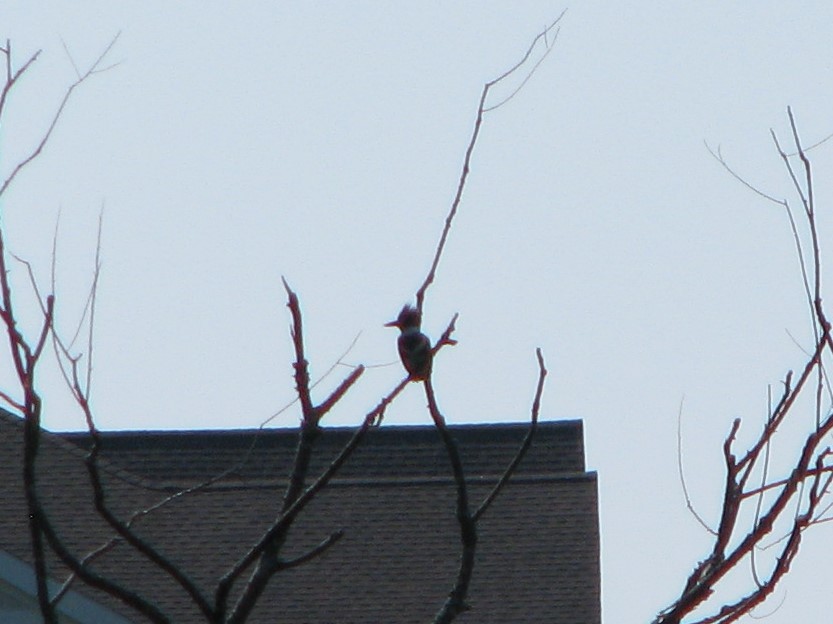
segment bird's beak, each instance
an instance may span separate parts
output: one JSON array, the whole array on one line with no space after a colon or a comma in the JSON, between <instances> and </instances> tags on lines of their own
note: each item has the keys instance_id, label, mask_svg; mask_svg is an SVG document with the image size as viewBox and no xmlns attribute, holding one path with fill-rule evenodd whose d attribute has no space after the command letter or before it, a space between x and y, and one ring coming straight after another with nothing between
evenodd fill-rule
<instances>
[{"instance_id":1,"label":"bird's beak","mask_svg":"<svg viewBox=\"0 0 833 624\"><path fill-rule=\"evenodd\" d=\"M385 327L398 327L398 320L394 320L384 324Z\"/></svg>"}]
</instances>

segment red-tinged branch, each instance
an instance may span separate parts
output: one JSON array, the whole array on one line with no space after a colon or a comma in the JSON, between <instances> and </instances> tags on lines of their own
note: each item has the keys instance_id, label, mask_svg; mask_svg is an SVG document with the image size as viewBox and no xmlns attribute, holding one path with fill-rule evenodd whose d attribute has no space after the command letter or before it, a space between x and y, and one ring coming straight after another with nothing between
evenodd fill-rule
<instances>
[{"instance_id":1,"label":"red-tinged branch","mask_svg":"<svg viewBox=\"0 0 833 624\"><path fill-rule=\"evenodd\" d=\"M0 390L0 400L5 401L8 405L17 410L22 414L25 409L24 405L13 398L8 394Z\"/></svg>"},{"instance_id":2,"label":"red-tinged branch","mask_svg":"<svg viewBox=\"0 0 833 624\"><path fill-rule=\"evenodd\" d=\"M327 399L322 405L314 405L311 396L308 366L304 351L302 316L298 297L290 288L286 280L282 278L288 297L288 304L293 322L291 331L297 359L294 364L296 388L302 410L302 419L298 445L291 475L284 497L282 508L283 513L294 503L303 489L308 472L314 446L320 434L319 422L323 415L331 409L336 402L342 398L358 379L365 369L361 366L355 369L351 373ZM269 567L277 563L277 556L283 542L275 542L264 554L273 559Z\"/></svg>"},{"instance_id":3,"label":"red-tinged branch","mask_svg":"<svg viewBox=\"0 0 833 624\"><path fill-rule=\"evenodd\" d=\"M317 410L319 418L327 414L346 393L364 372L366 367L359 365L353 370L325 400L318 405Z\"/></svg>"},{"instance_id":4,"label":"red-tinged branch","mask_svg":"<svg viewBox=\"0 0 833 624\"><path fill-rule=\"evenodd\" d=\"M98 464L98 459L102 446L102 438L96 427L88 392L82 385L81 376L79 372L79 358L71 356L68 349L59 338L55 338L61 354L69 361L70 372L65 377L79 407L84 415L92 441L92 446L86 458L86 465L94 497L94 504L97 512L119 537L163 571L182 587L192 601L208 619L212 616L211 606L194 582L178 567L161 554L149 543L140 537L132 528L133 521L143 513L138 511L128 522L124 522L114 514L107 504L105 487L102 482ZM52 327L52 319L53 299L51 295L47 300L47 317L44 327ZM74 573L81 578L86 577L75 568L72 568ZM38 347L42 348L46 338L42 335ZM85 561L82 565L79 561L78 567L83 568L89 561ZM88 367L87 382L89 387L89 368Z\"/></svg>"},{"instance_id":5,"label":"red-tinged branch","mask_svg":"<svg viewBox=\"0 0 833 624\"><path fill-rule=\"evenodd\" d=\"M782 423L790 413L803 388L817 366L821 366L821 360L827 343L826 338L826 331L821 341L817 344L813 354L805 366L794 387L790 387L791 373L787 376L785 396L768 419L760 436L738 463L738 469L746 467L746 471L743 476L744 483L752 471L755 462L763 449Z\"/></svg>"},{"instance_id":6,"label":"red-tinged branch","mask_svg":"<svg viewBox=\"0 0 833 624\"><path fill-rule=\"evenodd\" d=\"M756 589L737 601L723 606L715 615L701 619L695 624L728 624L736 621L764 602L774 590L779 582L789 571L791 564L798 552L803 532L811 525L819 504L830 486L831 475L823 473L823 461L830 452L825 450L816 458L815 476L811 485L807 508L804 513L797 514L780 554L775 559L776 563L766 579L762 581L758 580Z\"/></svg>"},{"instance_id":7,"label":"red-tinged branch","mask_svg":"<svg viewBox=\"0 0 833 624\"><path fill-rule=\"evenodd\" d=\"M305 423L317 426L317 418L310 394L308 364L304 354L302 317L298 297L291 289L286 280L282 278L283 284L288 296L288 304L292 318L292 324L291 333L297 359L293 365L295 372L296 390L302 407L302 417Z\"/></svg>"},{"instance_id":8,"label":"red-tinged branch","mask_svg":"<svg viewBox=\"0 0 833 624\"><path fill-rule=\"evenodd\" d=\"M765 485L743 492L742 497L745 499L757 497L764 493L780 488L789 483L790 478L785 478L767 483ZM805 479L814 478L820 475L833 475L833 465L825 465L820 468L815 468L807 470L804 475Z\"/></svg>"},{"instance_id":9,"label":"red-tinged branch","mask_svg":"<svg viewBox=\"0 0 833 624\"><path fill-rule=\"evenodd\" d=\"M2 306L0 306L0 317L5 325L10 350L16 375L22 387L27 376L26 362L31 352L26 341L18 330L9 280L9 271L6 260L6 252L2 228L0 228L0 296L2 300Z\"/></svg>"},{"instance_id":10,"label":"red-tinged branch","mask_svg":"<svg viewBox=\"0 0 833 624\"><path fill-rule=\"evenodd\" d=\"M712 553L708 558L697 566L688 581L680 599L657 619L657 623L667 624L679 622L683 616L690 613L711 596L720 580L750 554L773 529L776 522L783 517L795 495L800 492L800 486L809 478L813 479L808 496L807 510L794 518L787 543L777 559L777 563L767 582L763 582L741 602L720 608L718 614L701 622L730 622L762 602L788 570L791 561L797 553L801 534L812 522L821 500L828 492L831 476L829 468L823 463L829 454L828 449L818 450L822 441L833 429L833 414L807 437L801 453L789 477L780 484L781 489L765 514L760 516L755 524L730 552L726 552L740 514L740 505L745 495L738 483L738 468L730 449L740 422L736 420L724 446L727 474L721 523Z\"/></svg>"},{"instance_id":11,"label":"red-tinged branch","mask_svg":"<svg viewBox=\"0 0 833 624\"><path fill-rule=\"evenodd\" d=\"M733 603L724 604L707 617L697 620L697 624L726 624L736 621L764 601L787 573L799 550L802 534L810 526L820 521L831 505L825 506L833 479L833 466L829 465L830 450L821 446L833 429L833 413L823 417L823 390L828 383L824 369L824 356L833 352L833 342L821 298L821 266L811 165L802 146L792 111L787 109L796 154L787 154L772 131L771 135L789 176L793 189L800 199L812 243L811 257L805 260L797 225L788 202L764 193L742 179L726 164L719 152L715 157L736 178L759 195L786 208L800 261L805 292L812 313L815 345L795 383L791 372L786 376L782 397L769 414L756 440L738 460L732 450L740 421L735 421L723 449L726 472L721 518L711 554L694 569L679 599L656 618L656 624L676 624L702 606L714 593L725 576L745 559L750 560L755 586L749 593ZM815 414L814 427L806 435L803 446L787 477L773 479L768 476L769 456L775 434L795 411L799 396L812 391ZM755 553L764 538L772 533L778 523L788 523L790 529L773 545L783 542L772 567L766 575L759 574ZM751 522L745 527L740 522L743 503L753 500L755 509ZM747 489L748 480L757 469L762 481L756 487ZM803 176L797 173L790 159L796 155L800 158ZM815 388L808 388L807 382L814 375L816 380ZM772 496L764 509L764 495L768 493Z\"/></svg>"},{"instance_id":12,"label":"red-tinged branch","mask_svg":"<svg viewBox=\"0 0 833 624\"><path fill-rule=\"evenodd\" d=\"M5 325L12 359L23 396L23 402L12 401L10 396L3 392L4 398L21 410L24 420L24 443L23 474L24 490L27 502L39 605L45 622L56 622L55 608L48 596L44 546L44 536L55 534L39 498L37 484L37 463L41 428L41 398L37 392L35 370L53 326L55 302L53 294L44 299L36 292L43 314L43 322L33 347L18 329L9 280L6 249L2 229L0 229L0 315ZM87 72L68 88L47 129L42 135L35 149L25 158L16 165L0 187L0 197L22 169L37 157L45 147L75 88L95 72L109 49L111 44ZM0 99L0 119L4 113L8 95L19 79L39 56L39 52L34 53L18 70L14 71L11 45L9 41L0 51L5 56L6 76Z\"/></svg>"},{"instance_id":13,"label":"red-tinged branch","mask_svg":"<svg viewBox=\"0 0 833 624\"><path fill-rule=\"evenodd\" d=\"M432 349L432 358L444 345L453 346L457 344L457 341L451 337L456 328L456 321L459 315L455 312L446 329L442 334Z\"/></svg>"}]
</instances>

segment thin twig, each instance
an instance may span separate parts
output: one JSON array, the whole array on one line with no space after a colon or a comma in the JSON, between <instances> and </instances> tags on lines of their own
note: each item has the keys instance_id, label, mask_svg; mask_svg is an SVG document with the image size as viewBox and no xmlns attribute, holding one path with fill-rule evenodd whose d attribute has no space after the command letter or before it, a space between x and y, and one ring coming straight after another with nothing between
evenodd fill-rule
<instances>
[{"instance_id":1,"label":"thin twig","mask_svg":"<svg viewBox=\"0 0 833 624\"><path fill-rule=\"evenodd\" d=\"M330 375L337 368L341 365L349 366L343 363L343 359L350 353L357 343L362 332L358 332L346 349L328 369L320 376L316 380L310 384L310 389L314 389ZM300 399L296 396L271 415L259 425L259 429L263 429L273 420L293 406ZM365 369L374 367L365 365ZM354 369L359 367L355 365Z\"/></svg>"},{"instance_id":2,"label":"thin twig","mask_svg":"<svg viewBox=\"0 0 833 624\"><path fill-rule=\"evenodd\" d=\"M93 75L112 67L100 68L102 62L115 44L119 37L120 32L111 41L83 75L79 78L67 89L38 145L33 149L31 153L17 164L0 187L0 197L4 194L6 190L22 169L39 156L46 145L75 89ZM16 80L19 76L37 56L37 52L19 71L12 80ZM4 102L6 89L0 99L0 113ZM9 82L6 87L10 87Z\"/></svg>"},{"instance_id":3,"label":"thin twig","mask_svg":"<svg viewBox=\"0 0 833 624\"><path fill-rule=\"evenodd\" d=\"M755 507L753 525L757 525L760 519L764 501L764 493L763 488L767 483L770 465L771 445L771 437L765 446L764 457L761 473L761 491L757 498ZM753 548L750 552L750 567L753 578L758 586L762 588L762 583L760 580L755 559L756 549ZM770 418L773 412L772 407L772 389L770 384L767 389L767 414Z\"/></svg>"},{"instance_id":4,"label":"thin twig","mask_svg":"<svg viewBox=\"0 0 833 624\"><path fill-rule=\"evenodd\" d=\"M28 60L13 74L11 45L8 39L6 47L1 50L6 58L6 78L2 92L0 92L0 119L5 111L6 101L9 93L17 81L39 57L41 50L38 50L30 56Z\"/></svg>"},{"instance_id":5,"label":"thin twig","mask_svg":"<svg viewBox=\"0 0 833 624\"><path fill-rule=\"evenodd\" d=\"M537 35L521 60L511 68L493 80L485 84L481 92L473 130L465 153L463 165L459 179L456 193L445 221L444 227L429 271L423 283L416 293L416 307L422 314L425 294L428 288L435 279L436 273L451 227L453 220L457 213L470 171L472 157L479 135L485 113L502 105L514 96L539 65L541 61L537 63L518 89L508 98L492 108L486 108L486 101L490 91L493 87L519 70L526 62L539 41L545 38L547 34L557 25L564 15L566 11L560 14L553 22ZM547 46L547 50L544 56L549 53L551 46Z\"/></svg>"},{"instance_id":6,"label":"thin twig","mask_svg":"<svg viewBox=\"0 0 833 624\"><path fill-rule=\"evenodd\" d=\"M244 458L240 460L231 467L207 480L169 495L150 506L136 511L129 517L125 524L128 528L132 528L137 522L175 501L197 492L201 491L233 474L244 464L247 458L244 454ZM115 536L88 554L80 562L82 568L110 550L116 545L124 541L121 537ZM64 582L61 588L52 599L56 605L61 597L71 586L77 577L77 573L72 572ZM249 453L252 450L250 446Z\"/></svg>"},{"instance_id":7,"label":"thin twig","mask_svg":"<svg viewBox=\"0 0 833 624\"><path fill-rule=\"evenodd\" d=\"M124 587L107 577L94 572L84 565L72 555L50 525L45 525L44 534L52 549L65 565L79 576L85 583L114 597L143 615L156 624L170 624L171 620L164 614L154 602L143 597L135 592Z\"/></svg>"},{"instance_id":8,"label":"thin twig","mask_svg":"<svg viewBox=\"0 0 833 624\"><path fill-rule=\"evenodd\" d=\"M802 271L802 279L811 312L815 343L796 381L791 371L785 377L783 395L774 407L769 402L767 419L758 436L743 455L737 459L732 449L740 423L737 419L724 444L726 479L721 519L711 554L694 568L678 600L655 619L656 624L679 624L684 617L693 613L716 592L722 579L746 557L751 562L754 587L739 600L719 606L709 615L698 620L696 624L726 624L736 621L766 600L787 573L799 550L803 532L812 525L825 521L833 473L829 460L831 452L821 444L833 431L833 413L823 406L823 391L825 387L831 392L825 369L825 360L833 351L832 332L821 301L821 263L811 165L802 146L792 110L787 109L796 154L787 154L772 131L772 138L793 188L802 204L805 223L812 241L811 253L805 257L793 212L787 200L777 200L746 182L728 166L719 151L711 153L734 177L759 195L786 208ZM782 477L771 476L774 435L797 409L799 397L812 392L815 421L789 471ZM774 565L767 570L758 565L756 551L771 548L777 544L780 550L774 557ZM790 524L785 536L768 545L762 542L781 522ZM760 466L760 480L755 487L747 487L751 475ZM797 173L790 158L797 155L802 163L802 174ZM816 379L815 387L807 383L814 375ZM751 518L748 525L741 523L745 517Z\"/></svg>"},{"instance_id":9,"label":"thin twig","mask_svg":"<svg viewBox=\"0 0 833 624\"><path fill-rule=\"evenodd\" d=\"M564 9L560 15L548 26L535 37L524 56L515 66L493 81L492 85L496 84L512 74L526 63L539 42L543 39L544 45L544 52L520 83L518 87L511 92L508 96L496 104L485 108L483 112L489 112L498 109L511 100L512 100L531 78L552 50L560 32L560 28L556 29L551 43L548 37L549 32L558 24L566 13L568 9Z\"/></svg>"},{"instance_id":10,"label":"thin twig","mask_svg":"<svg viewBox=\"0 0 833 624\"><path fill-rule=\"evenodd\" d=\"M90 313L87 350L86 391L88 400L91 394L91 390L93 366L95 316L98 287L101 270L101 243L103 224L103 208L99 215L95 260L93 281L90 289L89 308Z\"/></svg>"},{"instance_id":11,"label":"thin twig","mask_svg":"<svg viewBox=\"0 0 833 624\"><path fill-rule=\"evenodd\" d=\"M687 508L692 515L704 529L712 535L716 536L717 532L709 526L696 510L694 507L688 490L683 467L682 420L684 399L681 399L678 411L677 426L677 455L678 473Z\"/></svg>"}]
</instances>

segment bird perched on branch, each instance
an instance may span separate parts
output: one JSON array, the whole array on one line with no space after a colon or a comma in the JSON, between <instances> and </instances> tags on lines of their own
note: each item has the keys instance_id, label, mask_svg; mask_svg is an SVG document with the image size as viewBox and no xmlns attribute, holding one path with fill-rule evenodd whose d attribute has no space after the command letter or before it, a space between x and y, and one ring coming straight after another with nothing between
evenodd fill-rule
<instances>
[{"instance_id":1,"label":"bird perched on branch","mask_svg":"<svg viewBox=\"0 0 833 624\"><path fill-rule=\"evenodd\" d=\"M432 353L430 340L421 331L421 311L409 305L404 305L396 320L385 324L386 327L398 327L401 333L398 339L398 349L401 360L412 381L424 381L430 376L432 361Z\"/></svg>"}]
</instances>

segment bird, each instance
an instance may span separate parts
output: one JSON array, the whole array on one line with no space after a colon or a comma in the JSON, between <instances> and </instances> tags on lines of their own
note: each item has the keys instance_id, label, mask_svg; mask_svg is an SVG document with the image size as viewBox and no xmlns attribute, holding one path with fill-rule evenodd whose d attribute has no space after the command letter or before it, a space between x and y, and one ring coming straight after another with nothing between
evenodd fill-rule
<instances>
[{"instance_id":1,"label":"bird","mask_svg":"<svg viewBox=\"0 0 833 624\"><path fill-rule=\"evenodd\" d=\"M397 342L398 350L401 360L412 381L426 381L430 375L432 364L432 350L429 338L421 332L421 313L418 309L406 304L402 309L396 320L386 323L385 327L397 327L401 332Z\"/></svg>"}]
</instances>

